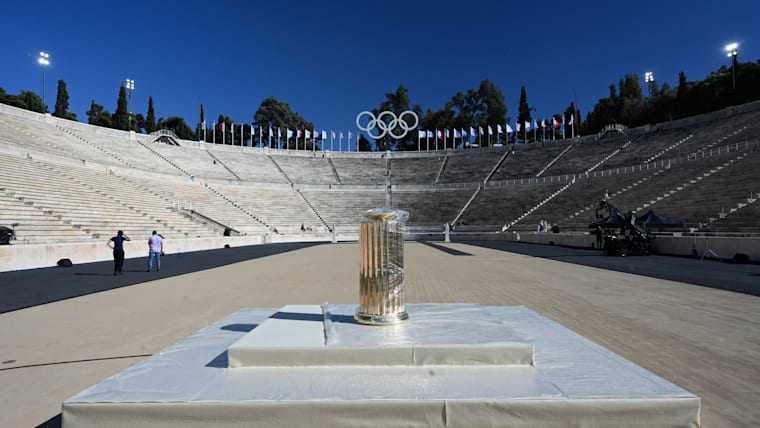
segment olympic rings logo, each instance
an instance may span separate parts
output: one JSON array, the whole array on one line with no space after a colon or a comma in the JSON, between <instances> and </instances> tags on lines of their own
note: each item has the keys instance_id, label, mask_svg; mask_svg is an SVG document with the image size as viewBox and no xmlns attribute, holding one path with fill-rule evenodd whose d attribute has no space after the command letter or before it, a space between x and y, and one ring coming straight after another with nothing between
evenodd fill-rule
<instances>
[{"instance_id":1,"label":"olympic rings logo","mask_svg":"<svg viewBox=\"0 0 760 428\"><path fill-rule=\"evenodd\" d=\"M359 130L366 132L372 138L377 140L389 135L395 139L401 139L405 137L407 133L417 127L419 123L419 118L415 112L408 110L403 112L397 117L393 111L384 111L379 113L377 117L370 111L364 111L358 114L356 118L356 124ZM360 122L364 116L369 116L369 121L366 126L362 126ZM403 118L410 114L414 121L412 126ZM393 133L398 127L401 133ZM379 135L374 134L376 128L379 132Z\"/></svg>"}]
</instances>

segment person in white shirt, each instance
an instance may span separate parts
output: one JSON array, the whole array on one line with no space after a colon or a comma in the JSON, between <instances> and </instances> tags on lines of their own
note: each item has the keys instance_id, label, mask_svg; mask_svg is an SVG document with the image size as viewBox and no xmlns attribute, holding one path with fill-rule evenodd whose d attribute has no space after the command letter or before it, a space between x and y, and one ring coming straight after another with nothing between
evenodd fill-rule
<instances>
[{"instance_id":1,"label":"person in white shirt","mask_svg":"<svg viewBox=\"0 0 760 428\"><path fill-rule=\"evenodd\" d=\"M149 261L148 268L146 272L150 272L153 264L153 260L155 256L156 261L156 265L157 271L160 271L161 265L160 257L163 255L163 237L154 230L151 236L148 241L149 253Z\"/></svg>"}]
</instances>

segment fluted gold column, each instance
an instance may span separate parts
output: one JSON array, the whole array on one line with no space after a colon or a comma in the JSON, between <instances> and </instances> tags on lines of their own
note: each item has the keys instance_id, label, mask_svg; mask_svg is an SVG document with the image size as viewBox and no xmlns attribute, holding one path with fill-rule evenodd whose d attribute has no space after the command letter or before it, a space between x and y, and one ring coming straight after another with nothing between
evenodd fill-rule
<instances>
[{"instance_id":1,"label":"fluted gold column","mask_svg":"<svg viewBox=\"0 0 760 428\"><path fill-rule=\"evenodd\" d=\"M355 314L355 319L362 324L380 325L399 323L408 319L404 304L404 269L403 228L409 216L407 211L397 210L378 209L371 210L364 214L364 218L360 226L360 305Z\"/></svg>"}]
</instances>

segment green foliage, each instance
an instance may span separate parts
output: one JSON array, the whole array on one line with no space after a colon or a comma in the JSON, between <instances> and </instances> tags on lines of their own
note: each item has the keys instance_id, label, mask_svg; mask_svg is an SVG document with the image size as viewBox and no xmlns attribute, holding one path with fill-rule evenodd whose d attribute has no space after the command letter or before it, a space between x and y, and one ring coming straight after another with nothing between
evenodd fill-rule
<instances>
[{"instance_id":1,"label":"green foliage","mask_svg":"<svg viewBox=\"0 0 760 428\"><path fill-rule=\"evenodd\" d=\"M526 122L532 122L531 109L527 101L527 97L526 88L522 85L520 95L518 111L518 122L522 128Z\"/></svg>"},{"instance_id":2,"label":"green foliage","mask_svg":"<svg viewBox=\"0 0 760 428\"><path fill-rule=\"evenodd\" d=\"M60 80L58 81L56 102L54 111L52 115L56 117L64 118L66 116L69 105L69 96L67 92L65 80Z\"/></svg>"},{"instance_id":3,"label":"green foliage","mask_svg":"<svg viewBox=\"0 0 760 428\"><path fill-rule=\"evenodd\" d=\"M263 100L253 117L254 125L267 129L271 127L272 129L282 128L283 134L287 128L292 131L299 130L314 130L314 125L298 114L292 111L288 103L282 102L273 97L269 97ZM287 143L288 149L306 149L310 150L313 148L311 141L304 142L303 138L299 138L297 143L295 138L290 138Z\"/></svg>"},{"instance_id":4,"label":"green foliage","mask_svg":"<svg viewBox=\"0 0 760 428\"><path fill-rule=\"evenodd\" d=\"M407 87L401 84L397 89L395 93L386 93L385 99L381 102L379 108L372 109L372 113L377 117L382 111L391 111L398 117L404 112L410 110L416 113L419 119L421 116L422 108L416 104L412 109ZM381 139L375 140L375 146L379 151L392 150L398 150L402 151L411 150L416 150L417 146L417 136L416 132L408 132L405 138L398 140L394 139L388 134ZM414 120L409 115L405 115L403 119L409 126L414 125ZM399 126L389 130L398 135L404 132ZM391 121L386 115L383 119L387 122Z\"/></svg>"},{"instance_id":5,"label":"green foliage","mask_svg":"<svg viewBox=\"0 0 760 428\"><path fill-rule=\"evenodd\" d=\"M158 129L167 129L173 131L180 139L194 140L196 137L191 127L189 127L183 118L178 116L173 116L166 119L160 118L156 125Z\"/></svg>"},{"instance_id":6,"label":"green foliage","mask_svg":"<svg viewBox=\"0 0 760 428\"><path fill-rule=\"evenodd\" d=\"M358 145L359 143L359 151L363 152L367 152L372 151L372 145L370 141L362 134L360 134L359 140Z\"/></svg>"},{"instance_id":7,"label":"green foliage","mask_svg":"<svg viewBox=\"0 0 760 428\"><path fill-rule=\"evenodd\" d=\"M156 120L152 96L150 96L148 102L147 116L145 119L143 128L145 129L147 133L152 133L157 129Z\"/></svg>"},{"instance_id":8,"label":"green foliage","mask_svg":"<svg viewBox=\"0 0 760 428\"><path fill-rule=\"evenodd\" d=\"M85 113L88 117L88 123L93 125L107 127L111 127L112 123L111 115L103 106L98 104L93 100L92 100L90 109Z\"/></svg>"},{"instance_id":9,"label":"green foliage","mask_svg":"<svg viewBox=\"0 0 760 428\"><path fill-rule=\"evenodd\" d=\"M34 92L22 90L18 95L7 94L1 87L0 90L0 102L9 105L16 107L41 113L44 111L44 107L42 99Z\"/></svg>"},{"instance_id":10,"label":"green foliage","mask_svg":"<svg viewBox=\"0 0 760 428\"><path fill-rule=\"evenodd\" d=\"M118 98L117 103L117 108L115 112L112 117L112 127L116 129L123 130L129 130L129 118L128 105L126 91L125 86L120 86Z\"/></svg>"}]
</instances>

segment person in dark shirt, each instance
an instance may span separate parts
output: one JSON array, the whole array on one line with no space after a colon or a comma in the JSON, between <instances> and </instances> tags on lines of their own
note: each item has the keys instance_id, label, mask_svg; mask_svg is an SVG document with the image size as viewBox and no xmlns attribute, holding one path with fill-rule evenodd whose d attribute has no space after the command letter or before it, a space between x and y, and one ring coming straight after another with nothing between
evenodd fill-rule
<instances>
[{"instance_id":1,"label":"person in dark shirt","mask_svg":"<svg viewBox=\"0 0 760 428\"><path fill-rule=\"evenodd\" d=\"M124 241L130 241L131 239L121 230L117 231L117 235L109 239L106 244L109 248L113 249L114 267L114 271L113 275L122 274L122 269L124 261L125 255L124 249L123 245Z\"/></svg>"}]
</instances>

